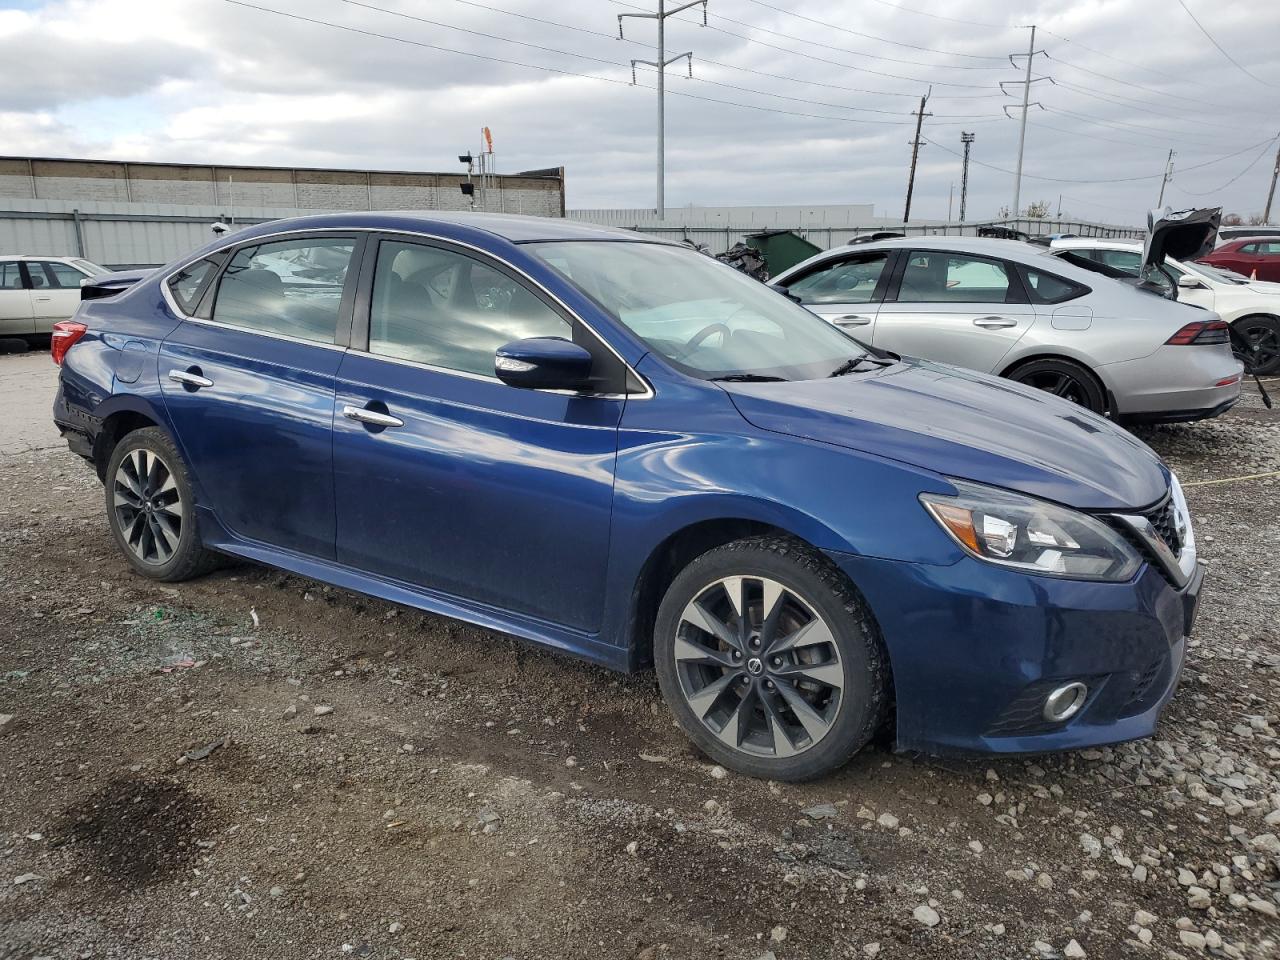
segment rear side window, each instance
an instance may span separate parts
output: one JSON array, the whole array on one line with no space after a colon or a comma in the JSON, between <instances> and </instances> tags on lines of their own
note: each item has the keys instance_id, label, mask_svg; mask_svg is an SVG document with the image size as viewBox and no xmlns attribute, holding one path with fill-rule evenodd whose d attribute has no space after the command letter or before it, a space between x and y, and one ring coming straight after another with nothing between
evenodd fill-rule
<instances>
[{"instance_id":1,"label":"rear side window","mask_svg":"<svg viewBox=\"0 0 1280 960\"><path fill-rule=\"evenodd\" d=\"M217 264L212 259L203 259L188 266L170 278L168 282L169 289L174 299L185 314L194 313L199 293Z\"/></svg>"},{"instance_id":2,"label":"rear side window","mask_svg":"<svg viewBox=\"0 0 1280 960\"><path fill-rule=\"evenodd\" d=\"M787 289L806 304L847 303L865 303L871 301L888 258L887 253L879 253L844 260L818 269L791 283Z\"/></svg>"},{"instance_id":3,"label":"rear side window","mask_svg":"<svg viewBox=\"0 0 1280 960\"><path fill-rule=\"evenodd\" d=\"M261 332L328 344L334 344L344 288L354 249L354 240L342 238L308 238L259 244L242 248L236 253L220 278L212 313L214 321Z\"/></svg>"},{"instance_id":4,"label":"rear side window","mask_svg":"<svg viewBox=\"0 0 1280 960\"><path fill-rule=\"evenodd\" d=\"M19 263L14 261L0 263L0 289L9 290L19 290L23 288L23 282Z\"/></svg>"},{"instance_id":5,"label":"rear side window","mask_svg":"<svg viewBox=\"0 0 1280 960\"><path fill-rule=\"evenodd\" d=\"M1089 288L1061 277L1032 268L1024 267L1024 280L1032 303L1057 304L1077 298L1090 292Z\"/></svg>"},{"instance_id":6,"label":"rear side window","mask_svg":"<svg viewBox=\"0 0 1280 960\"><path fill-rule=\"evenodd\" d=\"M1012 283L1008 266L1001 261L967 255L928 251L911 251L903 273L897 301L909 303L953 302L992 303L1019 302L1022 296Z\"/></svg>"}]
</instances>

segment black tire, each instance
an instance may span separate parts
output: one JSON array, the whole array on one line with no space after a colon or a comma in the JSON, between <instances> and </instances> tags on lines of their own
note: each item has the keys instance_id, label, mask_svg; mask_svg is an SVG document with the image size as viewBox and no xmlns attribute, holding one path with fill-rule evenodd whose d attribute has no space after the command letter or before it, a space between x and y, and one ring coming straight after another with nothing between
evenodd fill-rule
<instances>
[{"instance_id":1,"label":"black tire","mask_svg":"<svg viewBox=\"0 0 1280 960\"><path fill-rule=\"evenodd\" d=\"M1232 328L1252 349L1247 355L1233 343L1233 352L1245 364L1246 372L1257 375L1267 375L1280 371L1280 318L1272 315L1249 315L1233 322Z\"/></svg>"},{"instance_id":2,"label":"black tire","mask_svg":"<svg viewBox=\"0 0 1280 960\"><path fill-rule=\"evenodd\" d=\"M1101 415L1106 415L1108 406L1105 388L1090 370L1075 362L1053 358L1046 358L1025 363L1006 373L1008 379L1060 396Z\"/></svg>"},{"instance_id":3,"label":"black tire","mask_svg":"<svg viewBox=\"0 0 1280 960\"><path fill-rule=\"evenodd\" d=\"M148 427L131 432L121 439L109 456L104 481L106 513L112 534L125 557L139 574L158 581L173 582L190 579L207 573L220 563L219 556L202 545L197 525L194 497L187 469L176 447L164 431L157 427ZM129 484L129 469L141 487L140 493ZM144 464L143 477L136 477L138 463ZM141 503L141 508L134 505L135 499Z\"/></svg>"},{"instance_id":4,"label":"black tire","mask_svg":"<svg viewBox=\"0 0 1280 960\"><path fill-rule=\"evenodd\" d=\"M736 541L702 554L676 576L661 602L655 626L654 655L660 688L679 725L699 749L723 766L751 776L786 781L812 780L839 768L868 743L884 723L892 696L889 661L877 626L856 589L825 558L802 543L784 536L763 536ZM696 625L686 614L718 589L731 610L726 578L743 578L738 595L746 616L719 626L737 634L732 646ZM713 646L714 664L690 655L690 639ZM764 622L765 582L771 590L783 589L782 600L773 602L774 615ZM828 641L787 644L805 631ZM826 725L818 737L808 735L815 716ZM791 706L797 696L803 697L807 720ZM761 586L760 606L755 606L752 583ZM719 732L708 724L717 723L717 714L727 715ZM833 683L812 679L821 670ZM699 714L690 703L691 696L705 709ZM760 628L753 640L753 623Z\"/></svg>"}]
</instances>

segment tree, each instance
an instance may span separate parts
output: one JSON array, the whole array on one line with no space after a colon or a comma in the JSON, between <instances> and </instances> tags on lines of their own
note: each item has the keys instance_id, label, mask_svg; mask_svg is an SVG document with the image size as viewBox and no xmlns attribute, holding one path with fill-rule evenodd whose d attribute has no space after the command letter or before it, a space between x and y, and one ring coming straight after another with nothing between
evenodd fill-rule
<instances>
[{"instance_id":1,"label":"tree","mask_svg":"<svg viewBox=\"0 0 1280 960\"><path fill-rule=\"evenodd\" d=\"M1029 219L1045 219L1049 217L1052 207L1050 201L1042 200L1029 204L1023 213L1023 216Z\"/></svg>"},{"instance_id":2,"label":"tree","mask_svg":"<svg viewBox=\"0 0 1280 960\"><path fill-rule=\"evenodd\" d=\"M1262 214L1255 213L1250 215L1247 219L1248 225L1263 225L1267 222Z\"/></svg>"},{"instance_id":3,"label":"tree","mask_svg":"<svg viewBox=\"0 0 1280 960\"><path fill-rule=\"evenodd\" d=\"M1236 226L1244 224L1243 218L1238 214L1232 213L1224 215L1220 223L1224 226Z\"/></svg>"}]
</instances>

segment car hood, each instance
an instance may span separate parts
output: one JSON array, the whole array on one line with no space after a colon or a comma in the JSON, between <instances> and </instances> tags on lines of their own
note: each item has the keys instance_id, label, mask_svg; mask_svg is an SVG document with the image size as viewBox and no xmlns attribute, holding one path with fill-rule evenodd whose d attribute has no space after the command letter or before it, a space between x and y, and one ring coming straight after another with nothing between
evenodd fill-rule
<instances>
[{"instance_id":1,"label":"car hood","mask_svg":"<svg viewBox=\"0 0 1280 960\"><path fill-rule=\"evenodd\" d=\"M1252 292L1269 296L1280 296L1280 283L1268 281L1250 281L1245 288Z\"/></svg>"},{"instance_id":2,"label":"car hood","mask_svg":"<svg viewBox=\"0 0 1280 960\"><path fill-rule=\"evenodd\" d=\"M1168 258L1181 261L1193 261L1212 251L1221 219L1221 208L1195 208L1179 211L1167 207L1151 210L1148 215L1148 231L1144 241L1142 273L1144 277Z\"/></svg>"},{"instance_id":3,"label":"car hood","mask_svg":"<svg viewBox=\"0 0 1280 960\"><path fill-rule=\"evenodd\" d=\"M1087 510L1125 510L1149 506L1164 497L1169 487L1168 473L1150 448L1109 421L1060 398L1009 381L929 361L908 360L874 372L813 381L722 384L744 419L761 429L850 448L954 477L1002 487Z\"/></svg>"}]
</instances>

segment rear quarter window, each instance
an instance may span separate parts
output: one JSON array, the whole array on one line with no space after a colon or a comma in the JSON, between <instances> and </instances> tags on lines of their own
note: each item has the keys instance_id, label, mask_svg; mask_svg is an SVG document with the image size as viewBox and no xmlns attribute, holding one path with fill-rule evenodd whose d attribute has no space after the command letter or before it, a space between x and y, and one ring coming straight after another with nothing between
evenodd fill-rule
<instances>
[{"instance_id":1,"label":"rear quarter window","mask_svg":"<svg viewBox=\"0 0 1280 960\"><path fill-rule=\"evenodd\" d=\"M1072 300L1091 292L1090 288L1083 285L1035 268L1023 267L1022 271L1024 283L1029 297L1033 303L1056 304Z\"/></svg>"},{"instance_id":2,"label":"rear quarter window","mask_svg":"<svg viewBox=\"0 0 1280 960\"><path fill-rule=\"evenodd\" d=\"M216 261L206 258L189 265L168 279L168 287L174 299L184 313L193 314L201 291L217 265Z\"/></svg>"}]
</instances>

